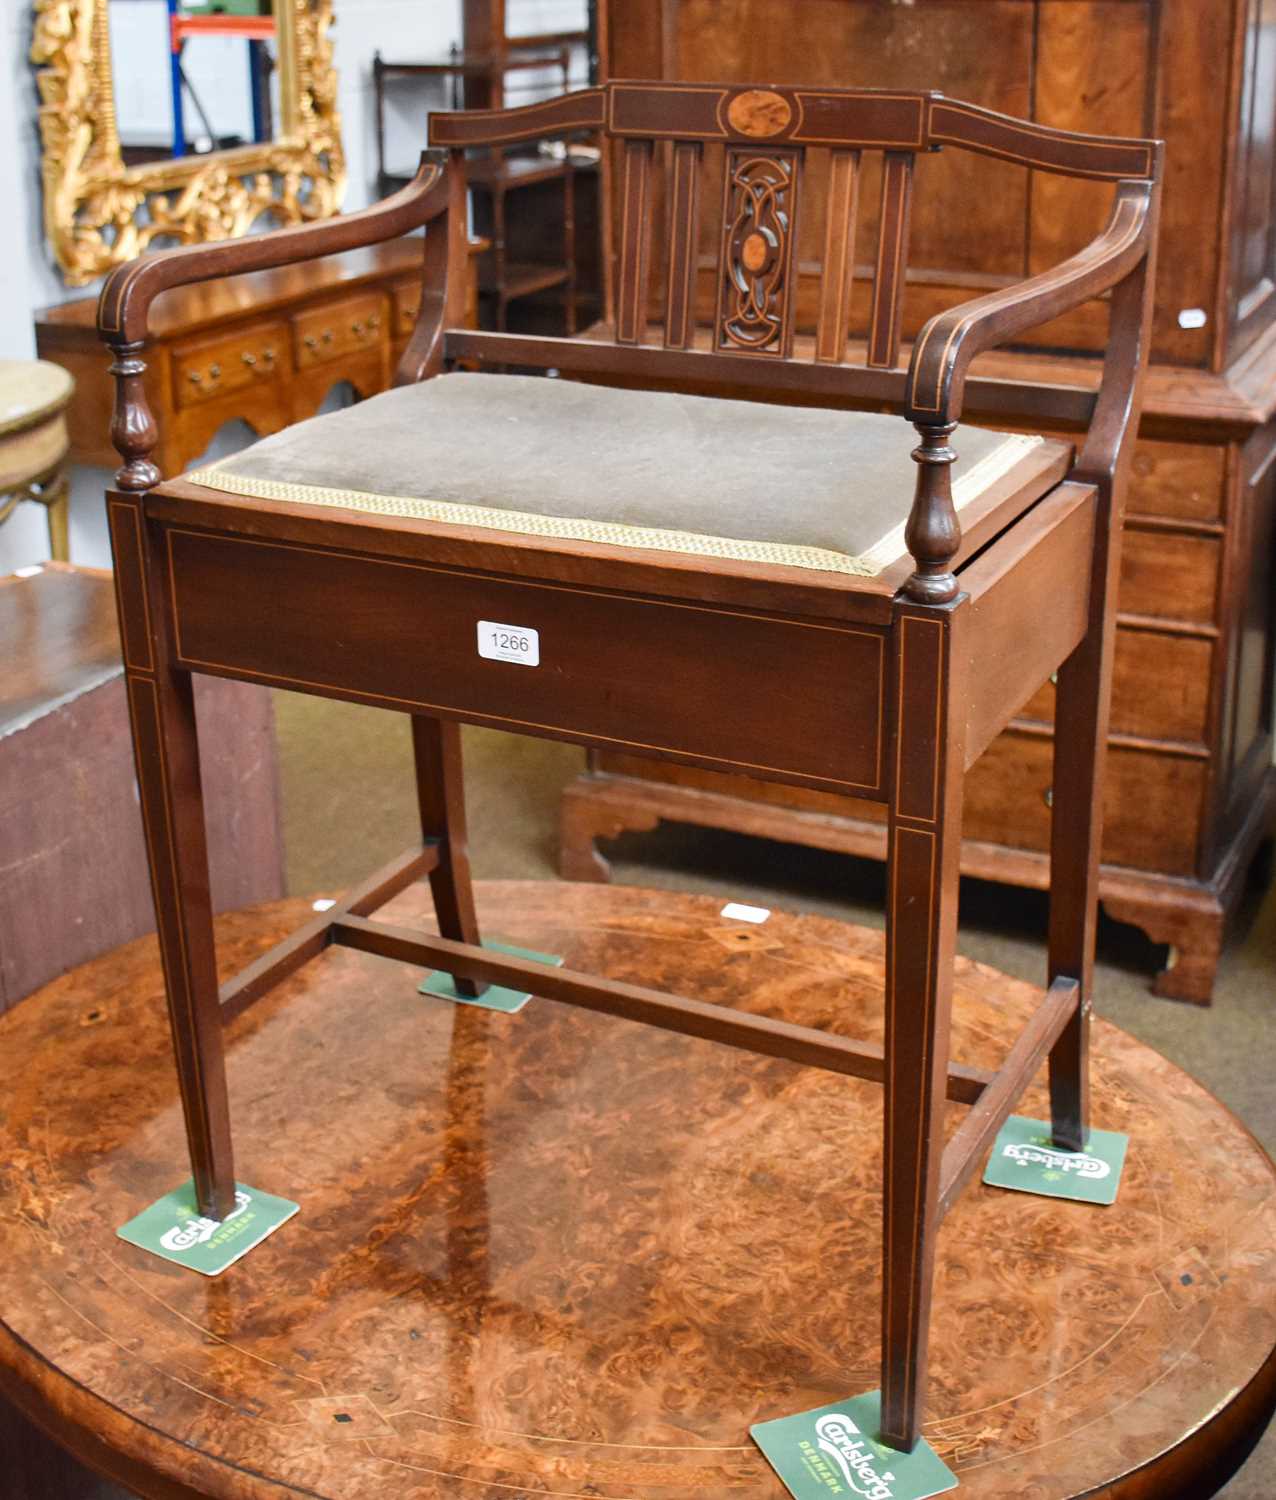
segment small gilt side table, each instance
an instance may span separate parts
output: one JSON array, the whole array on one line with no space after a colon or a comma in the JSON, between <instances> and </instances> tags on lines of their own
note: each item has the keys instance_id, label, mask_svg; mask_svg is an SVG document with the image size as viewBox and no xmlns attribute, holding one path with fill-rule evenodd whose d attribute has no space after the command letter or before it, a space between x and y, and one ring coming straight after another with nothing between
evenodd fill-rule
<instances>
[{"instance_id":1,"label":"small gilt side table","mask_svg":"<svg viewBox=\"0 0 1276 1500\"><path fill-rule=\"evenodd\" d=\"M46 507L52 559L69 562L69 485L67 462L69 443L65 413L74 391L74 379L60 366L41 360L0 360L0 523L7 519L22 500L37 501Z\"/></svg>"}]
</instances>

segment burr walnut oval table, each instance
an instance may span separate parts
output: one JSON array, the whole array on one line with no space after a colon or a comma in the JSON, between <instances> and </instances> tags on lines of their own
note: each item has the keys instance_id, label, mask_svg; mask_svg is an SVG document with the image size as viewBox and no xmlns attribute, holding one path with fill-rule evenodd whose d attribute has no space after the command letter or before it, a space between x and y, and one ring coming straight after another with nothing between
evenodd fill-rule
<instances>
[{"instance_id":1,"label":"burr walnut oval table","mask_svg":"<svg viewBox=\"0 0 1276 1500\"><path fill-rule=\"evenodd\" d=\"M144 939L59 979L0 1021L0 1390L93 1468L146 1496L270 1497L669 1500L780 1500L783 1490L747 1436L750 1423L822 1405L876 1384L881 1094L873 1086L534 999L515 1016L418 995L411 971L361 952L331 948L231 1024L228 1047L241 1181L300 1201L301 1213L217 1279L205 1279L117 1240L114 1229L188 1175L156 952ZM1226 1480L1270 1415L1276 1383L1276 1204L1271 1163L1237 1121L1185 1073L1102 1021L1095 1034L1095 1123L1132 1137L1118 1204L1103 1209L971 1185L942 1230L927 1435L973 1497L1207 1496ZM880 1037L881 935L828 920L775 914L761 927L727 921L708 897L592 886L497 882L479 888L486 931L585 968L868 1038ZM953 1052L967 1062L993 1066L1032 1002L1029 987L969 962L958 969ZM222 918L219 938L230 973L309 914L296 900ZM386 908L394 921L426 923L427 893L412 887ZM1031 1115L1047 1107L1039 1082L1025 1102Z\"/></svg>"}]
</instances>

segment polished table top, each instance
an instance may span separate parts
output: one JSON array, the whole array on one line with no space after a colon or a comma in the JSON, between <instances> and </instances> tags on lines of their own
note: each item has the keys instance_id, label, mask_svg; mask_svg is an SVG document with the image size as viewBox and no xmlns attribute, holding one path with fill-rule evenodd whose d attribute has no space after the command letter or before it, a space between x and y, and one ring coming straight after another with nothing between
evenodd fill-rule
<instances>
[{"instance_id":1,"label":"polished table top","mask_svg":"<svg viewBox=\"0 0 1276 1500\"><path fill-rule=\"evenodd\" d=\"M750 1423L826 1403L877 1385L881 1093L873 1086L539 1001L508 1017L417 995L417 973L353 950L330 950L232 1025L228 1065L241 1181L300 1201L301 1214L213 1281L116 1240L115 1228L188 1175L156 954L146 939L58 981L0 1021L0 1387L90 1461L144 1494L256 1497L601 1497L605 1500L779 1499L783 1490L747 1436ZM1132 1136L1119 1203L1104 1209L970 1185L940 1236L927 1435L972 1497L1206 1495L1271 1410L1276 1379L1276 1205L1271 1164L1240 1125L1200 1086L1115 1027L1095 1025L1095 1124ZM882 935L820 918L775 914L761 927L726 921L709 897L592 886L504 882L479 887L488 934L566 956L569 964L880 1040ZM1028 987L966 961L958 973L954 1051L963 1061L995 1066L1032 999ZM222 955L231 971L305 918L308 904L294 902L222 919ZM413 887L386 909L394 921L422 920L428 897ZM1020 1112L1045 1111L1040 1082Z\"/></svg>"}]
</instances>

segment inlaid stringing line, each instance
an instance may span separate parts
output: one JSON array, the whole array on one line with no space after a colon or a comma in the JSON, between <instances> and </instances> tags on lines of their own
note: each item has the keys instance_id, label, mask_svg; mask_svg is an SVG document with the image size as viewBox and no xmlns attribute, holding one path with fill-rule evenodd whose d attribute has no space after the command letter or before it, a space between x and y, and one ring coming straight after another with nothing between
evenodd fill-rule
<instances>
[{"instance_id":1,"label":"inlaid stringing line","mask_svg":"<svg viewBox=\"0 0 1276 1500\"><path fill-rule=\"evenodd\" d=\"M828 212L819 326L817 333L816 358L822 362L839 362L843 359L849 334L850 306L854 269L854 246L857 214L859 151L839 151L832 152L827 207Z\"/></svg>"},{"instance_id":2,"label":"inlaid stringing line","mask_svg":"<svg viewBox=\"0 0 1276 1500\"><path fill-rule=\"evenodd\" d=\"M617 334L618 341L630 344L641 344L645 310L644 303L647 278L650 231L647 209L652 147L650 141L638 140L625 143L622 203L620 301Z\"/></svg>"},{"instance_id":3,"label":"inlaid stringing line","mask_svg":"<svg viewBox=\"0 0 1276 1500\"><path fill-rule=\"evenodd\" d=\"M912 157L901 153L886 153L883 162L882 203L867 364L874 368L892 368L898 356L899 324L904 289L902 273L912 188ZM889 278L885 274L888 256L891 268Z\"/></svg>"},{"instance_id":4,"label":"inlaid stringing line","mask_svg":"<svg viewBox=\"0 0 1276 1500\"><path fill-rule=\"evenodd\" d=\"M871 784L716 756L702 751L677 749L672 747L571 730L563 726L468 710L463 711L464 719L499 724L514 724L603 745L614 744L640 750L653 750L702 762L715 762L782 776L797 776L807 781L868 792L880 792L880 763L884 699L878 698L876 781ZM232 678L276 682L302 688L316 688L372 702L395 702L421 711L461 713L455 706L436 704L385 693L366 693L344 685L299 678L201 659L189 654L182 645L172 544L175 534L201 538L201 534L174 527L167 530L169 584L176 656L183 666L222 673ZM758 620L804 630L833 631L844 635L868 637L878 644L879 682L884 674L885 638L873 631L751 614L743 611L630 597L629 602ZM236 542L253 547L313 553L329 558L336 556L423 572L454 574L465 578L485 577L457 569L438 568L401 559L373 558L292 544L265 542L255 538L222 536L217 541ZM511 585L611 598L589 589L510 578Z\"/></svg>"},{"instance_id":5,"label":"inlaid stringing line","mask_svg":"<svg viewBox=\"0 0 1276 1500\"><path fill-rule=\"evenodd\" d=\"M679 141L674 148L670 211L670 242L664 347L686 349L689 345L694 324L694 283L701 147L695 142Z\"/></svg>"},{"instance_id":6,"label":"inlaid stringing line","mask_svg":"<svg viewBox=\"0 0 1276 1500\"><path fill-rule=\"evenodd\" d=\"M130 698L136 703L133 688L144 686L149 689L151 710L159 749L164 790L161 805L169 854L168 864L177 916L176 923L180 953L181 985L174 984L167 956L167 943L160 942L162 968L166 978L166 995L171 996L179 989L189 1023L191 1042L190 1054L194 1064L194 1080L200 1108L199 1118L192 1122L183 1096L183 1109L191 1136L199 1138L207 1149L211 1143L204 1126L207 1110L207 1093L199 1047L195 1042L196 1028L193 998L190 987L190 969L186 938L185 903L181 895L177 869L168 763L158 699L158 687L152 677L133 676L129 678ZM157 922L163 905L156 875L156 847L145 793L139 797L142 808L148 846L152 856L149 863L153 898L156 906Z\"/></svg>"},{"instance_id":7,"label":"inlaid stringing line","mask_svg":"<svg viewBox=\"0 0 1276 1500\"><path fill-rule=\"evenodd\" d=\"M968 149L1048 170L1112 180L1127 176L1149 176L1152 170L1151 147L1144 142L1134 139L1110 140L1054 130L1035 122L993 118L957 100L932 101L930 116L930 134L934 142L960 145ZM1141 152L1143 159L1142 172L1128 172L1108 168L1090 169L1063 165L1042 157L1032 157L1011 148L973 142L965 136L948 135L937 122L944 113L988 125L1006 135L1052 142L1070 151L1078 148L1096 152L1124 152L1134 150Z\"/></svg>"},{"instance_id":8,"label":"inlaid stringing line","mask_svg":"<svg viewBox=\"0 0 1276 1500\"><path fill-rule=\"evenodd\" d=\"M1002 306L1015 302L1022 296L1024 283L1018 283L1000 292L988 294L977 309L961 318L951 330L937 369L933 401L923 403L914 399L914 409L920 411L939 411L941 406L944 376L949 351L954 343L975 320ZM1113 225L1114 230L1126 215L1133 215L1133 222L1106 251L1107 256L1116 257L1142 234L1147 221L1140 204L1128 200L1121 203ZM1037 288L1044 292L1057 285L1065 284L1076 269L1064 265L1044 275ZM919 366L927 346L934 334L933 326L926 329L914 352L914 363Z\"/></svg>"},{"instance_id":9,"label":"inlaid stringing line","mask_svg":"<svg viewBox=\"0 0 1276 1500\"><path fill-rule=\"evenodd\" d=\"M131 519L133 532L134 564L142 584L140 591L141 595L147 659L143 666L127 660L127 653L129 649L128 634L125 626L123 605L117 588L116 595L120 616L121 642L127 666L146 672L153 672L152 632L141 546L141 525L138 505L114 500L110 505L113 539L115 534L114 523L116 515L121 512L127 513Z\"/></svg>"}]
</instances>

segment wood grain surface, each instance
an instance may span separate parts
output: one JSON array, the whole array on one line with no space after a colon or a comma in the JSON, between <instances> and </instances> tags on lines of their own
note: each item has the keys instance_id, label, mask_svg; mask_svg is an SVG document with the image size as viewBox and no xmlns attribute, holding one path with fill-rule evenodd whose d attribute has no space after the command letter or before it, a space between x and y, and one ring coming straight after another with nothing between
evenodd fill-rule
<instances>
[{"instance_id":1,"label":"wood grain surface","mask_svg":"<svg viewBox=\"0 0 1276 1500\"><path fill-rule=\"evenodd\" d=\"M141 824L130 790L135 777L113 586L106 572L51 562L33 576L0 578L0 738L0 1011L59 975L151 929L155 920ZM195 686L202 734L204 785L209 804L212 896L219 911L278 897L284 890L273 711L268 691L252 685L204 679Z\"/></svg>"},{"instance_id":2,"label":"wood grain surface","mask_svg":"<svg viewBox=\"0 0 1276 1500\"><path fill-rule=\"evenodd\" d=\"M804 1410L877 1383L881 1093L873 1086L539 1001L512 1018L418 996L415 972L357 951L330 949L232 1024L227 1041L241 1180L301 1201L301 1214L224 1275L208 1281L116 1240L114 1229L188 1173L156 951L147 938L57 981L0 1021L0 1388L90 1462L148 1497L595 1497L611 1500L784 1493L746 1435L750 1422ZM971 1186L939 1235L927 1437L959 1474L963 1497L1206 1496L1226 1478L1272 1409L1276 1216L1271 1162L1216 1100L1163 1058L1101 1021L1094 1033L1094 1123L1132 1136L1120 1201L1106 1210ZM588 886L502 882L478 887L485 934L565 955L569 964L874 1041L882 1036L882 936L820 918L774 915L761 927L726 921L710 897ZM1034 1001L1033 989L970 962L958 962L953 1053L967 1063L996 1066ZM218 929L225 972L242 966L310 913L297 901L223 917ZM425 925L429 895L416 885L385 909L391 921ZM1042 1078L1024 1101L1030 1115L1048 1108ZM950 1133L967 1112L948 1106Z\"/></svg>"}]
</instances>

